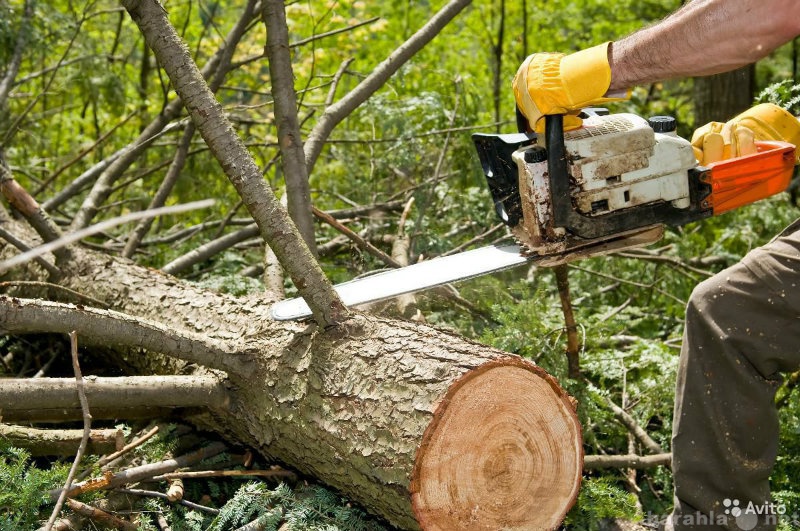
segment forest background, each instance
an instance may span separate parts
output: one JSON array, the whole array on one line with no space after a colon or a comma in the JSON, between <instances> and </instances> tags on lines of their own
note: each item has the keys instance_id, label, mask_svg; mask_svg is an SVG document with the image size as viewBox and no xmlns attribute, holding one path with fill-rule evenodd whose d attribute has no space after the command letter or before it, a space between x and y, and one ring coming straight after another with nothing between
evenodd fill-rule
<instances>
[{"instance_id":1,"label":"forest background","mask_svg":"<svg viewBox=\"0 0 800 531\"><path fill-rule=\"evenodd\" d=\"M354 211L346 220L348 227L389 254L399 234L406 235L410 262L509 238L496 219L470 137L473 132L514 132L515 124L510 80L524 56L539 50L569 52L620 37L667 15L682 3L668 0L545 2L486 0L472 3L378 91L334 129L311 172L310 191L314 207L327 212ZM620 407L665 453L669 451L674 381L685 303L694 285L767 240L796 217L799 209L786 193L769 200L704 222L669 230L664 240L646 251L582 261L569 266L570 291L578 329L581 378L571 377L565 355L568 341L556 279L549 269L525 268L461 283L457 295L419 295L410 308L386 304L372 311L404 314L533 360L555 376L578 401L587 454L642 454L642 443L620 419ZM0 146L4 160L18 181L66 225L80 207L87 186L75 186L75 178L134 139L175 94L127 13L114 1L11 2L0 3ZM199 137L189 137L186 163L166 204L216 198L212 208L158 219L136 246L136 262L236 295L265 290L263 243L242 228L250 224L240 199ZM439 9L445 2L332 1L307 0L286 4L299 114L304 135L310 131L332 93L346 94ZM636 88L630 101L610 106L613 112L676 116L682 137L709 119L725 120L759 98L796 106L797 44L792 42L752 68L711 80L676 80ZM264 56L265 26L254 22L235 51L232 68L215 93L274 190L284 194L268 63ZM570 529L596 529L606 518L644 519L669 512L671 483L669 467L587 471L580 499L566 521ZM158 137L111 191L96 220L144 210L163 178L183 137L185 121ZM0 486L6 529L16 529L40 520L52 508L26 489L6 490L13 484L63 483L64 465L29 460L25 454L5 447ZM212 56L245 7L245 1L165 1L169 17L201 66ZM795 374L780 391L782 427L780 455L772 483L777 501L800 512L800 438L800 404L792 392ZM386 265L325 223L315 224L316 246L324 272L337 283ZM41 368L41 340L6 336L2 344L6 375L27 375ZM119 255L130 237L131 226L125 225L85 241L86 245ZM215 518L174 510L173 529L225 528ZM229 235L234 236L202 257L191 251ZM51 364L48 375L72 374L68 359ZM88 358L84 372L104 371L101 358ZM292 498L291 491L274 491L271 503ZM346 528L339 513L327 525ZM344 504L334 496L324 495L324 503ZM291 282L285 281L286 295L296 295ZM231 486L215 486L234 496Z\"/></svg>"}]
</instances>

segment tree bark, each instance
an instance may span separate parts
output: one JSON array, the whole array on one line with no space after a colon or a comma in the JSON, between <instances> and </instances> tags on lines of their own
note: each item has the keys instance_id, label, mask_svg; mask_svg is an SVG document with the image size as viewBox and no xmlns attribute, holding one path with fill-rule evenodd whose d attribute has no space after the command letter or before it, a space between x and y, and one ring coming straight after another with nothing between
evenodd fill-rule
<instances>
[{"instance_id":1,"label":"tree bark","mask_svg":"<svg viewBox=\"0 0 800 531\"><path fill-rule=\"evenodd\" d=\"M50 330L76 325L89 315L105 320L120 315L143 322L142 330L154 335L143 345L142 335L104 325L106 343L115 345L127 363L148 372L185 371L187 367L158 355L163 352L198 363L199 356L228 373L230 405L213 404L201 424L333 487L401 529L549 529L557 526L577 495L582 466L582 439L574 406L555 380L528 361L421 324L358 315L337 327L325 329L314 324L272 321L262 298L236 298L209 292L161 273L133 265L129 261L77 250L61 283L111 305L114 313L53 303L52 321L69 323L48 326ZM19 300L0 316L0 327L9 328L28 304ZM171 330L178 339L162 348L156 338ZM192 341L201 330L204 341Z\"/></svg>"}]
</instances>

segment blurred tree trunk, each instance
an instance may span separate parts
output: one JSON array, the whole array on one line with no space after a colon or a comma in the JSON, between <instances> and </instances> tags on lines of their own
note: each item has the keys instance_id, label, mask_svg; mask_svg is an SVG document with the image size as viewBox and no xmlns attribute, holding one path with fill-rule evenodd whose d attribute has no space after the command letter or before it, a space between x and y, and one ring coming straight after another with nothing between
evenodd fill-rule
<instances>
[{"instance_id":1,"label":"blurred tree trunk","mask_svg":"<svg viewBox=\"0 0 800 531\"><path fill-rule=\"evenodd\" d=\"M752 106L755 88L755 65L750 65L731 72L695 78L694 93L694 104L696 120L695 125L699 126L712 121L726 121L741 112Z\"/></svg>"},{"instance_id":2,"label":"blurred tree trunk","mask_svg":"<svg viewBox=\"0 0 800 531\"><path fill-rule=\"evenodd\" d=\"M500 0L498 10L498 20L496 34L496 41L492 42L493 70L493 92L494 114L494 120L498 124L496 129L499 134L500 128L499 122L503 119L501 110L502 106L502 102L506 95L507 91L507 85L506 80L502 78L503 58L503 49L505 38L506 8L505 0Z\"/></svg>"}]
</instances>

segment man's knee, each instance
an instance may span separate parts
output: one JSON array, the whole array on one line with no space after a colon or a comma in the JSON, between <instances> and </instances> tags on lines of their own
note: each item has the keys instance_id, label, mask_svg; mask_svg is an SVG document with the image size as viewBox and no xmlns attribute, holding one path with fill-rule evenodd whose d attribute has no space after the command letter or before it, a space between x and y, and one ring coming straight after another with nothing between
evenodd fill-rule
<instances>
[{"instance_id":1,"label":"man's knee","mask_svg":"<svg viewBox=\"0 0 800 531\"><path fill-rule=\"evenodd\" d=\"M726 289L727 277L724 272L715 275L707 279L696 285L692 292L688 301L686 313L687 324L693 321L702 321L712 323L718 323L724 314L723 308L727 307L732 302L730 295Z\"/></svg>"},{"instance_id":2,"label":"man's knee","mask_svg":"<svg viewBox=\"0 0 800 531\"><path fill-rule=\"evenodd\" d=\"M729 322L739 322L747 319L754 298L759 297L767 288L758 276L742 261L728 268L699 283L693 290L687 305L687 320L691 314L706 319L712 318L716 320L723 319Z\"/></svg>"}]
</instances>

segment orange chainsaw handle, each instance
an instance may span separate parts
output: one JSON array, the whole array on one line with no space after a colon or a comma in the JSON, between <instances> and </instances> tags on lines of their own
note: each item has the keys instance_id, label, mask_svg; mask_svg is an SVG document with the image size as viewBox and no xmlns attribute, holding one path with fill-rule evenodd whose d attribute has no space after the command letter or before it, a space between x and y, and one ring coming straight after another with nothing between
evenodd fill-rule
<instances>
[{"instance_id":1,"label":"orange chainsaw handle","mask_svg":"<svg viewBox=\"0 0 800 531\"><path fill-rule=\"evenodd\" d=\"M711 186L712 192L704 201L704 207L711 207L715 215L746 205L786 190L793 174L795 162L795 145L780 141L756 141L757 152L753 154L711 163L705 166L710 170L700 179Z\"/></svg>"}]
</instances>

